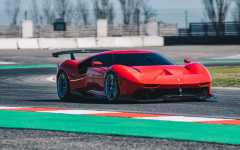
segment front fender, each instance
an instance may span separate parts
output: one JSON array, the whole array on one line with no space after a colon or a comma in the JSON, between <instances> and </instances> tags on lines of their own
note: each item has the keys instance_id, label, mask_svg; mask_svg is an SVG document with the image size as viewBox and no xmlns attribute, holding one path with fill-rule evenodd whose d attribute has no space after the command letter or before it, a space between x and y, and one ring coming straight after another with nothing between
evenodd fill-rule
<instances>
[{"instance_id":1,"label":"front fender","mask_svg":"<svg viewBox=\"0 0 240 150\"><path fill-rule=\"evenodd\" d=\"M142 77L141 73L134 69L130 67L122 65L112 65L105 73L105 77L110 72L114 72L116 75L118 79L120 91L122 96L123 95L132 96L136 90L141 88L142 86L141 82L142 78Z\"/></svg>"},{"instance_id":2,"label":"front fender","mask_svg":"<svg viewBox=\"0 0 240 150\"><path fill-rule=\"evenodd\" d=\"M209 78L210 80L211 82L212 80L211 76L209 72L206 68L206 66L205 68L202 64L198 63L193 63L186 65L186 67L185 68L189 70L192 74L201 74Z\"/></svg>"},{"instance_id":3,"label":"front fender","mask_svg":"<svg viewBox=\"0 0 240 150\"><path fill-rule=\"evenodd\" d=\"M122 65L114 65L112 66L106 71L105 76L110 72L114 72L117 76L119 78L123 78L129 81L136 83L140 83L141 77L141 73L134 69L130 67Z\"/></svg>"}]
</instances>

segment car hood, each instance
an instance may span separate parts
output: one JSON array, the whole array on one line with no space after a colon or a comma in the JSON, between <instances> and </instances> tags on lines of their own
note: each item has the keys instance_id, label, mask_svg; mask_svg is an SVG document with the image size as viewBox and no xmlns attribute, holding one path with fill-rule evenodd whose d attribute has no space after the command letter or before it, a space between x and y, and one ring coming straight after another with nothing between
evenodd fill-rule
<instances>
[{"instance_id":1,"label":"car hood","mask_svg":"<svg viewBox=\"0 0 240 150\"><path fill-rule=\"evenodd\" d=\"M134 66L130 67L138 71L142 74L147 76L150 75L156 76L161 75L174 75L187 74L191 74L191 72L184 67L186 66L176 65L169 65L167 66Z\"/></svg>"},{"instance_id":2,"label":"car hood","mask_svg":"<svg viewBox=\"0 0 240 150\"><path fill-rule=\"evenodd\" d=\"M139 76L137 77L140 82L144 84L169 84L176 84L176 82L178 83L185 84L189 84L205 82L211 82L211 78L208 78L210 77L203 74L195 73L194 73L189 70L184 66L186 65L170 65L166 66L134 66L130 67L132 68L139 72Z\"/></svg>"}]
</instances>

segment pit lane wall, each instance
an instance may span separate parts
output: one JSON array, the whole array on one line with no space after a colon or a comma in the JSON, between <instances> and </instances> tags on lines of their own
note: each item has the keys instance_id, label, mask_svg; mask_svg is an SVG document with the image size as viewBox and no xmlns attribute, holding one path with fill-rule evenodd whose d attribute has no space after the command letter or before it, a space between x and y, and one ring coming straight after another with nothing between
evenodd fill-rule
<instances>
[{"instance_id":1,"label":"pit lane wall","mask_svg":"<svg viewBox=\"0 0 240 150\"><path fill-rule=\"evenodd\" d=\"M110 48L119 47L135 47L156 46L164 46L164 38L159 36L130 36L128 37L97 37L75 38L29 38L7 39L0 39L0 49L5 49L3 50L10 49L73 49L92 48L107 48L112 47Z\"/></svg>"}]
</instances>

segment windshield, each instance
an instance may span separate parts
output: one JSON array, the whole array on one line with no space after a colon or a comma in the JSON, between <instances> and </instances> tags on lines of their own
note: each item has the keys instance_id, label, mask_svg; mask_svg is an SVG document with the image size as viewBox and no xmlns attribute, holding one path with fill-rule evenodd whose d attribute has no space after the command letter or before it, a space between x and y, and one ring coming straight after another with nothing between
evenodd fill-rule
<instances>
[{"instance_id":1,"label":"windshield","mask_svg":"<svg viewBox=\"0 0 240 150\"><path fill-rule=\"evenodd\" d=\"M129 66L141 66L158 65L177 65L174 62L167 58L157 53L134 53L130 54L114 54L113 57L114 64L119 64Z\"/></svg>"}]
</instances>

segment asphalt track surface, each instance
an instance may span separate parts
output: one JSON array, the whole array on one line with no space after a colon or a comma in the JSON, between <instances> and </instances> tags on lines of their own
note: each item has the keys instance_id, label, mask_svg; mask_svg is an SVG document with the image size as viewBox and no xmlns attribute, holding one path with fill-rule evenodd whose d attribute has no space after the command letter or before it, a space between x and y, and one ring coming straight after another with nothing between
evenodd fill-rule
<instances>
[{"instance_id":1,"label":"asphalt track surface","mask_svg":"<svg viewBox=\"0 0 240 150\"><path fill-rule=\"evenodd\" d=\"M213 88L213 91L217 93L218 97L218 100L198 101L170 101L151 103L140 103L128 101L122 101L115 104L108 104L99 100L87 100L80 98L72 102L60 102L56 93L56 83L47 80L47 78L54 76L56 72L56 68L26 68L24 69L1 69L0 72L0 106L25 107L61 108L76 109L104 110L129 112L148 113L157 114L176 115L204 117L225 118L239 119L240 113L240 90L235 88ZM218 143L197 142L191 141L164 139L139 137L107 135L52 131L25 129L18 129L0 128L0 149L240 149L240 145L233 145ZM27 49L25 54L23 53L26 58L20 55L16 55L17 52L3 52L1 56L3 61L16 62L21 65L54 64L58 60L52 60L49 58L44 57L45 54L40 53L39 56L32 56ZM199 53L199 57L191 55L190 59L209 61L215 53L216 57L226 56L226 53L222 49L221 53L212 52L204 59L204 54ZM186 56L182 55L177 58L173 52L166 52L166 55L172 56L172 59L179 62ZM228 56L231 56L239 54L238 48L233 47L228 54ZM208 47L204 49L217 49ZM180 47L182 50L184 47Z\"/></svg>"},{"instance_id":2,"label":"asphalt track surface","mask_svg":"<svg viewBox=\"0 0 240 150\"><path fill-rule=\"evenodd\" d=\"M25 107L61 108L100 110L147 113L177 115L207 117L232 118L239 119L240 113L239 109L240 105L240 90L236 89L213 89L218 95L218 100L210 100L205 102L191 101L170 101L154 103L140 103L128 101L122 101L116 104L108 104L100 100L87 100L80 98L73 102L60 102L56 94L56 84L47 80L47 78L53 76L56 71L55 68L29 68L25 69L12 69L0 70L1 85L0 92L0 106ZM0 144L2 148L11 149L31 149L35 148L44 149L63 149L67 147L70 149L80 148L93 149L179 149L179 147L189 149L239 149L240 147L236 145L232 145L198 142L173 140L149 138L106 135L87 134L49 131L14 129L10 129L0 128L0 140Z\"/></svg>"}]
</instances>

